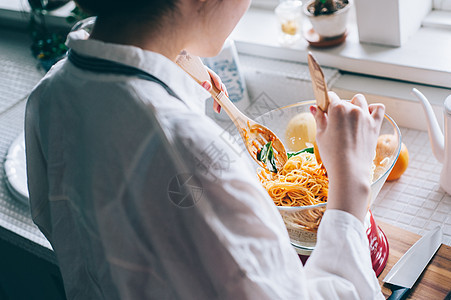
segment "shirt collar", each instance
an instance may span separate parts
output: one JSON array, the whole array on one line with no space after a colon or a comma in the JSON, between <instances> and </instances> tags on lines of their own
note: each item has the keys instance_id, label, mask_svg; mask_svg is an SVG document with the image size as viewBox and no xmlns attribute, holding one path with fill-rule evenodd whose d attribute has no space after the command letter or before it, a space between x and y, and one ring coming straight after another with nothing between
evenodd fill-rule
<instances>
[{"instance_id":1,"label":"shirt collar","mask_svg":"<svg viewBox=\"0 0 451 300\"><path fill-rule=\"evenodd\" d=\"M210 97L209 93L197 83L177 65L166 57L158 53L149 51L133 46L108 43L93 39L89 39L89 34L83 30L79 30L70 33L66 42L67 46L75 51L79 54L108 60L138 68L158 78L168 85L190 108L203 114L205 113L205 100Z\"/></svg>"}]
</instances>

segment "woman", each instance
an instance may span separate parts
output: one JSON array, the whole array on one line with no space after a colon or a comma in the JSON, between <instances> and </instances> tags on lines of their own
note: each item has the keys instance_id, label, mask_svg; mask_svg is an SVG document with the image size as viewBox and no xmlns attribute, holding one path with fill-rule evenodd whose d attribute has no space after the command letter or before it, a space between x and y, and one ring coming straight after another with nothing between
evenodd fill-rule
<instances>
[{"instance_id":1,"label":"woman","mask_svg":"<svg viewBox=\"0 0 451 300\"><path fill-rule=\"evenodd\" d=\"M79 299L362 299L383 298L371 265L367 239L362 222L365 215L370 186L370 165L384 111L381 105L368 106L363 96L356 96L351 103L345 103L332 93L328 114L311 107L318 124L317 142L330 179L330 198L319 231L316 249L304 268L291 246L286 230L274 204L256 179L255 170L249 168L233 146L220 138L222 130L204 114L204 100L210 96L173 62L182 49L199 56L214 56L248 7L250 0L142 0L124 1L78 0L80 6L98 16L92 35L80 30L68 36L69 58L56 64L30 95L26 113L26 138L30 200L33 219L51 243L59 262L68 299Z\"/></svg>"}]
</instances>

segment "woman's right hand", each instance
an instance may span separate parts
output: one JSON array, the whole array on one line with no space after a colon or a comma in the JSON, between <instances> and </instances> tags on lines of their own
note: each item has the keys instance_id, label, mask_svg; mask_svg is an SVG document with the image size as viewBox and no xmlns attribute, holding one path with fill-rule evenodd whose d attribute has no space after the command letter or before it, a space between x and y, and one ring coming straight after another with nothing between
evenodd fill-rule
<instances>
[{"instance_id":1,"label":"woman's right hand","mask_svg":"<svg viewBox=\"0 0 451 300\"><path fill-rule=\"evenodd\" d=\"M335 93L329 91L330 104L326 113L315 106L311 106L311 111L317 122L317 133L316 138L320 155L329 177L329 195L327 208L344 210L352 214L362 221L366 214L370 193L372 163L381 126L384 117L385 107L381 104L368 105L363 95L356 94L350 102L340 100Z\"/></svg>"},{"instance_id":2,"label":"woman's right hand","mask_svg":"<svg viewBox=\"0 0 451 300\"><path fill-rule=\"evenodd\" d=\"M206 67L207 70L211 78L213 83L217 89L221 90L228 97L229 97L226 86L222 83L222 81L218 75L212 70L210 68ZM216 113L220 114L221 107L219 103L215 100L214 101L213 105L213 109ZM210 82L205 80L202 84L202 88L203 87L208 91L210 91L212 87Z\"/></svg>"}]
</instances>

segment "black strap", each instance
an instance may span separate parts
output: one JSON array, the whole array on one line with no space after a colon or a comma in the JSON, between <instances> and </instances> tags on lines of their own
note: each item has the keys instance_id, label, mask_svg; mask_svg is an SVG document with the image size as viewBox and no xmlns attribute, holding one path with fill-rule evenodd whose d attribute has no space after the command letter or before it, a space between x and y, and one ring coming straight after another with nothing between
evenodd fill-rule
<instances>
[{"instance_id":1,"label":"black strap","mask_svg":"<svg viewBox=\"0 0 451 300\"><path fill-rule=\"evenodd\" d=\"M183 102L179 96L165 83L158 78L140 69L134 67L119 63L103 59L81 55L70 49L68 52L68 60L78 68L94 72L103 73L110 73L114 74L123 75L135 76L139 78L157 83L161 85L168 93L170 95L178 99Z\"/></svg>"}]
</instances>

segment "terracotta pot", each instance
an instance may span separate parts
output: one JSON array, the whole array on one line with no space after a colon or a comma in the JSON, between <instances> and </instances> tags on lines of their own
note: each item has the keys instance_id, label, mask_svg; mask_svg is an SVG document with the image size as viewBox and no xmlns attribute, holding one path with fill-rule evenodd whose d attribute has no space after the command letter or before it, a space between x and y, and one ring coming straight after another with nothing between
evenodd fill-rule
<instances>
[{"instance_id":1,"label":"terracotta pot","mask_svg":"<svg viewBox=\"0 0 451 300\"><path fill-rule=\"evenodd\" d=\"M311 23L313 28L321 37L326 38L331 38L335 37L340 36L346 32L347 22L349 12L352 5L351 1L343 8L330 15L323 15L315 16L309 12L308 7L314 4L314 0L312 0L307 2L303 9L304 14L307 16Z\"/></svg>"}]
</instances>

